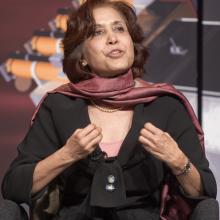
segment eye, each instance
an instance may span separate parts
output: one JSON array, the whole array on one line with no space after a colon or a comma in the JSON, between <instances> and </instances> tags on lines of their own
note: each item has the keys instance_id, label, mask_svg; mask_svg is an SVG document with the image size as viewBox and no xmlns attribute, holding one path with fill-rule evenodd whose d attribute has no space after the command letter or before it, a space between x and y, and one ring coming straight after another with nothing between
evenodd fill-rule
<instances>
[{"instance_id":1,"label":"eye","mask_svg":"<svg viewBox=\"0 0 220 220\"><path fill-rule=\"evenodd\" d=\"M122 26L117 26L113 29L117 30L115 31L124 32L125 30L126 29Z\"/></svg>"},{"instance_id":2,"label":"eye","mask_svg":"<svg viewBox=\"0 0 220 220\"><path fill-rule=\"evenodd\" d=\"M94 36L98 36L104 33L104 30L99 29L95 30L94 35Z\"/></svg>"}]
</instances>

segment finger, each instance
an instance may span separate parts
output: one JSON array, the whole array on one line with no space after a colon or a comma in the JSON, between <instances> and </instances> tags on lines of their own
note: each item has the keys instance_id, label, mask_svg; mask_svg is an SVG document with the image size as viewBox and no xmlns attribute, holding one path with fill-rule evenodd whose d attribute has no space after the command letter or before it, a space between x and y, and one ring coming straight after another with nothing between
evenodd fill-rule
<instances>
[{"instance_id":1,"label":"finger","mask_svg":"<svg viewBox=\"0 0 220 220\"><path fill-rule=\"evenodd\" d=\"M74 133L75 134L79 133L82 129L76 129Z\"/></svg>"},{"instance_id":2,"label":"finger","mask_svg":"<svg viewBox=\"0 0 220 220\"><path fill-rule=\"evenodd\" d=\"M102 135L101 133L100 135L91 140L86 146L85 149L89 151L90 152L92 152L97 146L97 144L101 142L103 136Z\"/></svg>"},{"instance_id":3,"label":"finger","mask_svg":"<svg viewBox=\"0 0 220 220\"><path fill-rule=\"evenodd\" d=\"M151 153L158 152L158 151L155 145L150 141L144 137L143 136L139 136L139 140L142 144L143 146L147 151Z\"/></svg>"},{"instance_id":4,"label":"finger","mask_svg":"<svg viewBox=\"0 0 220 220\"><path fill-rule=\"evenodd\" d=\"M163 131L152 124L153 123L148 122L144 124L144 128L156 135L159 135L163 133Z\"/></svg>"},{"instance_id":5,"label":"finger","mask_svg":"<svg viewBox=\"0 0 220 220\"><path fill-rule=\"evenodd\" d=\"M141 128L140 135L142 136L146 139L147 139L152 142L155 142L156 137L154 136L156 135L152 134L153 133L148 130L144 128L142 130Z\"/></svg>"},{"instance_id":6,"label":"finger","mask_svg":"<svg viewBox=\"0 0 220 220\"><path fill-rule=\"evenodd\" d=\"M88 135L82 138L80 142L81 142L81 144L85 146L94 139L98 136L101 135L101 130L99 128L95 128L97 129L92 130Z\"/></svg>"},{"instance_id":7,"label":"finger","mask_svg":"<svg viewBox=\"0 0 220 220\"><path fill-rule=\"evenodd\" d=\"M170 138L172 138L169 133L165 132L164 131L164 135Z\"/></svg>"},{"instance_id":8,"label":"finger","mask_svg":"<svg viewBox=\"0 0 220 220\"><path fill-rule=\"evenodd\" d=\"M85 127L86 128L80 129L80 131L76 133L76 135L79 139L87 135L92 131L97 128L96 127L94 124L90 124Z\"/></svg>"}]
</instances>

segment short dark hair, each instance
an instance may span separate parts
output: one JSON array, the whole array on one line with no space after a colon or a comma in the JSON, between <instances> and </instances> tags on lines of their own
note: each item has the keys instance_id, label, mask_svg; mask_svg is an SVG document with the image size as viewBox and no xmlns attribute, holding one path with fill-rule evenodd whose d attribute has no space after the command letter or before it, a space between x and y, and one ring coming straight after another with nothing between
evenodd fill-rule
<instances>
[{"instance_id":1,"label":"short dark hair","mask_svg":"<svg viewBox=\"0 0 220 220\"><path fill-rule=\"evenodd\" d=\"M122 1L100 0L87 0L76 10L72 12L69 16L67 23L67 30L64 37L63 41L62 41L64 49L63 69L66 74L71 82L77 82L86 79L90 78L90 71L88 67L83 67L81 63L82 55L82 45L85 40L95 34L95 21L93 17L93 10L98 7L105 6L109 6L113 8L119 12L125 19L126 24L129 32L133 41L134 47L134 51L135 55L134 62L132 66L132 70L134 77L138 77L142 75L145 63L148 56L148 52L146 48L142 45L144 38L143 31L137 23L137 17L134 10L133 6L129 4Z\"/></svg>"}]
</instances>

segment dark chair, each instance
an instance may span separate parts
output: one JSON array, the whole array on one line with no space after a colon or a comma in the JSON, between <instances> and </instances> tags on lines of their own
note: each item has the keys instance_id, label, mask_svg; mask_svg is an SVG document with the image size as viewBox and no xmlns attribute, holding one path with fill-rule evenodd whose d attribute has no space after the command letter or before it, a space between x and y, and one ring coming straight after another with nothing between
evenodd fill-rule
<instances>
[{"instance_id":1,"label":"dark chair","mask_svg":"<svg viewBox=\"0 0 220 220\"><path fill-rule=\"evenodd\" d=\"M0 201L0 220L29 220L28 214L27 213L23 207L19 205L12 201L8 200L4 200Z\"/></svg>"},{"instance_id":2,"label":"dark chair","mask_svg":"<svg viewBox=\"0 0 220 220\"><path fill-rule=\"evenodd\" d=\"M206 199L198 203L198 204L193 211L189 220L219 220L219 205L216 199ZM27 213L23 207L11 201L7 200L3 200L0 204L0 220L29 220L28 214ZM45 200L41 200L37 202L35 209L32 211L30 220L50 220L50 216L55 212L55 207L57 207L57 204L50 207L48 205L50 200L54 201L54 194L49 197L44 197ZM46 206L44 205L47 204Z\"/></svg>"},{"instance_id":3,"label":"dark chair","mask_svg":"<svg viewBox=\"0 0 220 220\"><path fill-rule=\"evenodd\" d=\"M207 200L203 200L197 204L197 205L193 211L191 215L189 220L219 220L219 205L217 200L213 199L205 199Z\"/></svg>"}]
</instances>

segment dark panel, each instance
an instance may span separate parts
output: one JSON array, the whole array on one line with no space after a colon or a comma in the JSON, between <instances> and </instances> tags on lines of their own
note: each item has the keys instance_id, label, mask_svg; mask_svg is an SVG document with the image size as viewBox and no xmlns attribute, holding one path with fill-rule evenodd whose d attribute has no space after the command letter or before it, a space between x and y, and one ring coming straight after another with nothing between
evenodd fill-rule
<instances>
[{"instance_id":1,"label":"dark panel","mask_svg":"<svg viewBox=\"0 0 220 220\"><path fill-rule=\"evenodd\" d=\"M179 85L196 87L197 67L196 68L197 50L196 52L197 44L196 38L197 36L196 22L183 22L175 21L169 25L163 33L159 36L149 45L150 57L146 66L147 74L145 78L148 80L155 82L167 82ZM219 57L220 49L220 26L204 25L204 90L220 91L219 83L220 79L219 71L220 67Z\"/></svg>"}]
</instances>

